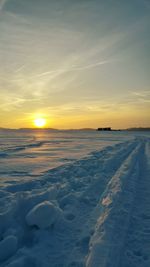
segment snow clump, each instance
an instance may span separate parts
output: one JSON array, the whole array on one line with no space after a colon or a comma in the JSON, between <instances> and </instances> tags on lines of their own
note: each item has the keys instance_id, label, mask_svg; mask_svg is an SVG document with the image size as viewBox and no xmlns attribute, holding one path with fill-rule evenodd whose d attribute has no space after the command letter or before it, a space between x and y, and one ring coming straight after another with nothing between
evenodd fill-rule
<instances>
[{"instance_id":1,"label":"snow clump","mask_svg":"<svg viewBox=\"0 0 150 267\"><path fill-rule=\"evenodd\" d=\"M57 220L61 215L62 217L62 210L53 204L53 203L49 201L45 201L41 203L40 203L33 207L34 208L30 210L26 217L26 221L29 226L36 226L41 229L44 229L52 226Z\"/></svg>"}]
</instances>

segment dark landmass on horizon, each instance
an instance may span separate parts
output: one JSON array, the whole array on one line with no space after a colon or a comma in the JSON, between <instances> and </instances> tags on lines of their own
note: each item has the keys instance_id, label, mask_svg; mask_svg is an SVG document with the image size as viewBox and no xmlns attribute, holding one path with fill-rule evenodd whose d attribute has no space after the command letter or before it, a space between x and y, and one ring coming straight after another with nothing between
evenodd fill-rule
<instances>
[{"instance_id":1,"label":"dark landmass on horizon","mask_svg":"<svg viewBox=\"0 0 150 267\"><path fill-rule=\"evenodd\" d=\"M132 128L128 128L125 130L130 131L150 131L150 127L136 127L138 128L134 127Z\"/></svg>"},{"instance_id":2,"label":"dark landmass on horizon","mask_svg":"<svg viewBox=\"0 0 150 267\"><path fill-rule=\"evenodd\" d=\"M16 132L21 131L97 131L98 128L94 129L96 128L87 128L71 129L64 129L48 128L20 128L16 129L12 128L8 128L0 127L0 131L18 131ZM131 127L133 128L119 129L111 129L111 131L150 131L150 127Z\"/></svg>"}]
</instances>

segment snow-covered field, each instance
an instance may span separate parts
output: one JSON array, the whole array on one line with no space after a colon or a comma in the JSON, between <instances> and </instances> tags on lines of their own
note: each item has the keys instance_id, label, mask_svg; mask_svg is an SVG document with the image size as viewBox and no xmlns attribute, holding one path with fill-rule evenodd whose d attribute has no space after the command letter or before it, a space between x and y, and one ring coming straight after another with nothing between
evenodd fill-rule
<instances>
[{"instance_id":1,"label":"snow-covered field","mask_svg":"<svg viewBox=\"0 0 150 267\"><path fill-rule=\"evenodd\" d=\"M0 132L0 267L9 267L150 267L150 147L150 133L126 132L109 132L57 131L50 132L34 131L22 131L18 132Z\"/></svg>"}]
</instances>

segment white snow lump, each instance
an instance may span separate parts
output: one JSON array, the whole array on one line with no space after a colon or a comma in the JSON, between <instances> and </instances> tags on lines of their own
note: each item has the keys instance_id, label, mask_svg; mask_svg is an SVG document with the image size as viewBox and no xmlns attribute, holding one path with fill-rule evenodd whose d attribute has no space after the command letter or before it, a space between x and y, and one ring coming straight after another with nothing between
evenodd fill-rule
<instances>
[{"instance_id":1,"label":"white snow lump","mask_svg":"<svg viewBox=\"0 0 150 267\"><path fill-rule=\"evenodd\" d=\"M38 204L31 209L28 213L26 217L26 221L29 226L36 226L41 229L44 229L52 226L62 214L62 213L61 209L54 205L52 202L48 201L44 201L44 202Z\"/></svg>"}]
</instances>

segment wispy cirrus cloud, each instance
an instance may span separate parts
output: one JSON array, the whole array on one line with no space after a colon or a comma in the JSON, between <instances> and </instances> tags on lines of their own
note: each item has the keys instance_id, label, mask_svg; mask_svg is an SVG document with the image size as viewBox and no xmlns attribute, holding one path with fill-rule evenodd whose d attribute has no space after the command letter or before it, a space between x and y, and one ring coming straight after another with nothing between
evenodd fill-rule
<instances>
[{"instance_id":1,"label":"wispy cirrus cloud","mask_svg":"<svg viewBox=\"0 0 150 267\"><path fill-rule=\"evenodd\" d=\"M0 11L2 11L4 7L6 2L10 0L0 0Z\"/></svg>"},{"instance_id":2,"label":"wispy cirrus cloud","mask_svg":"<svg viewBox=\"0 0 150 267\"><path fill-rule=\"evenodd\" d=\"M135 91L134 90L131 94L137 97L146 98L150 98L150 91L148 90L144 90L141 92Z\"/></svg>"},{"instance_id":3,"label":"wispy cirrus cloud","mask_svg":"<svg viewBox=\"0 0 150 267\"><path fill-rule=\"evenodd\" d=\"M7 0L0 0L0 12L2 10L4 5L6 1Z\"/></svg>"},{"instance_id":4,"label":"wispy cirrus cloud","mask_svg":"<svg viewBox=\"0 0 150 267\"><path fill-rule=\"evenodd\" d=\"M109 64L107 63L113 62L108 60L104 61L100 61L89 64L82 66L70 66L70 68L66 68L62 69L53 70L45 72L35 75L35 77L40 77L50 75L58 75L63 73L72 72L80 71L94 68L98 67L102 65Z\"/></svg>"},{"instance_id":5,"label":"wispy cirrus cloud","mask_svg":"<svg viewBox=\"0 0 150 267\"><path fill-rule=\"evenodd\" d=\"M118 113L126 108L139 110L139 106L147 111L149 100L149 95L143 88L149 88L148 58L149 52L148 42L149 40L149 19L148 14L149 0L117 1L112 1L94 0L90 1L58 0L53 1L47 0L0 0L0 13L1 17L0 30L0 56L2 64L0 74L0 96L1 102L0 107L5 117L6 111L10 112L12 110L21 116L22 112L46 108L47 114L61 115L72 114L101 114L105 111L109 116L114 111L119 109Z\"/></svg>"}]
</instances>

